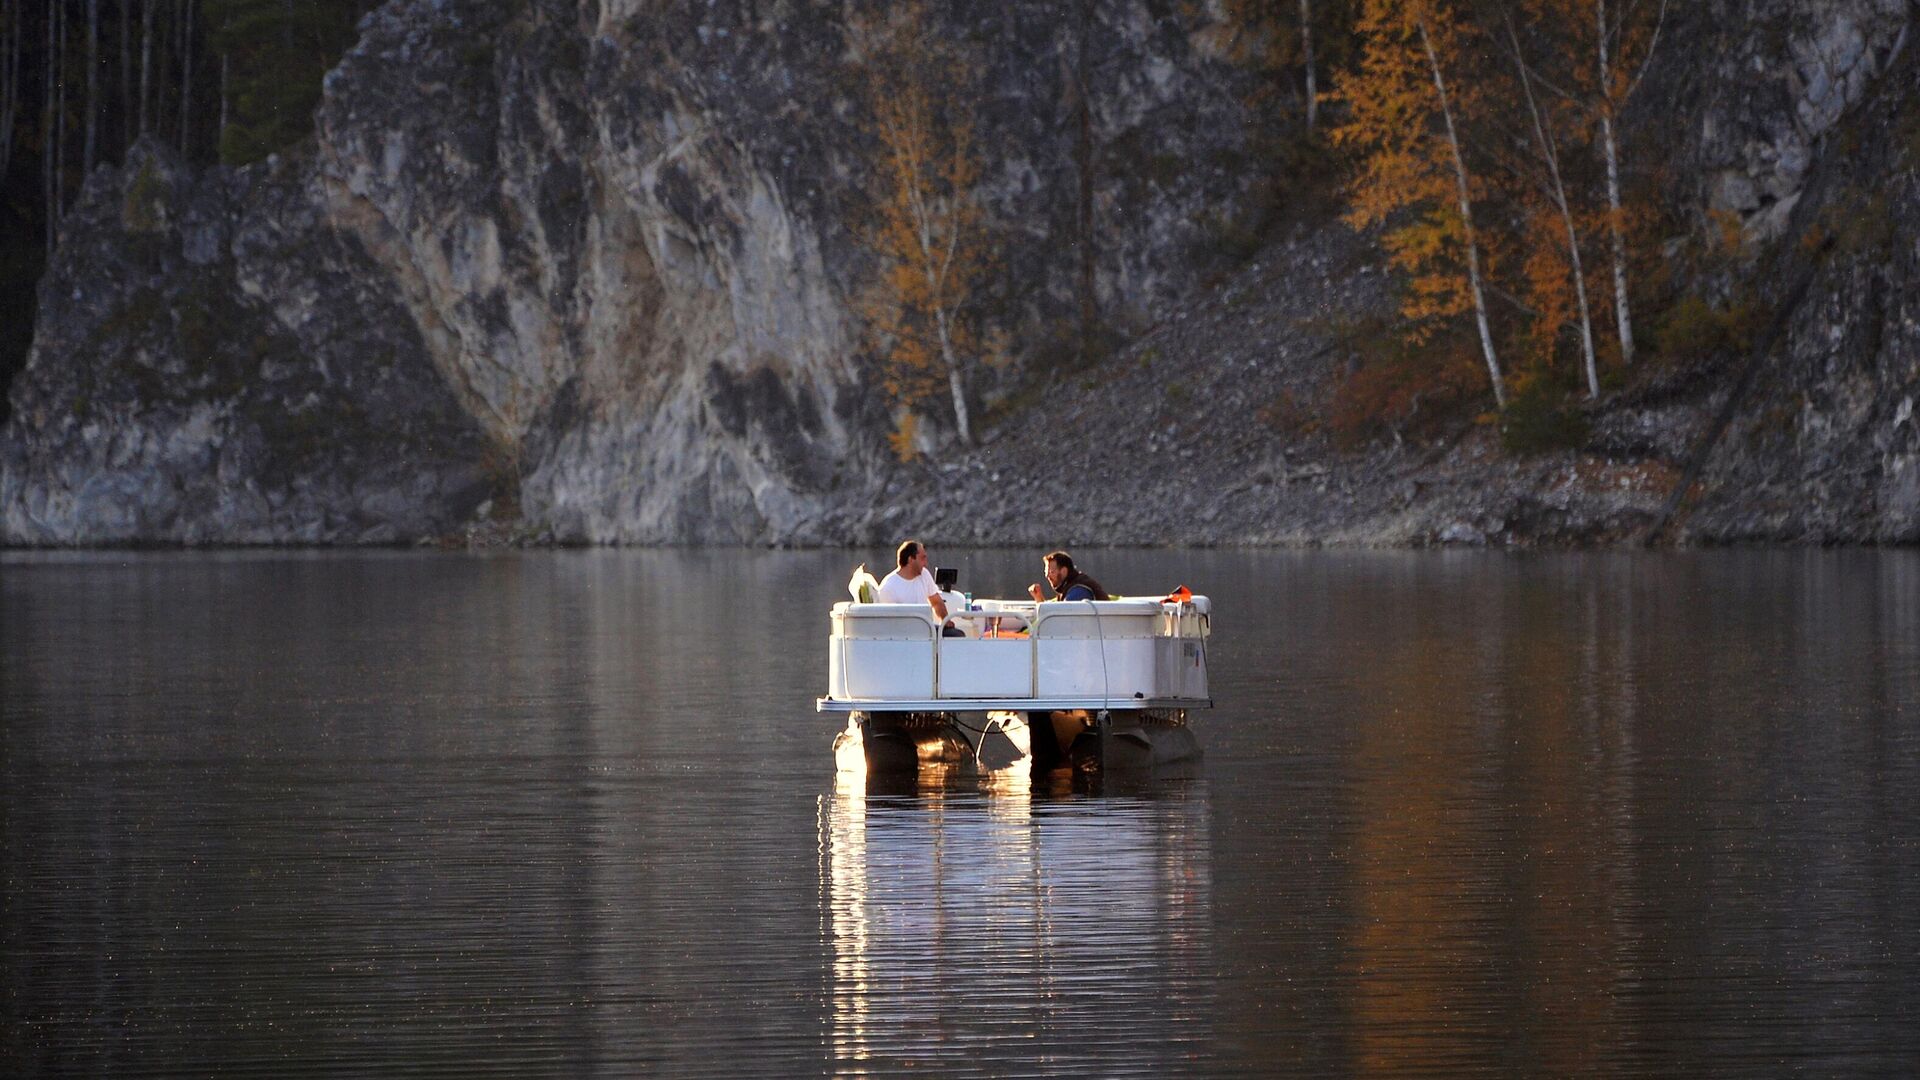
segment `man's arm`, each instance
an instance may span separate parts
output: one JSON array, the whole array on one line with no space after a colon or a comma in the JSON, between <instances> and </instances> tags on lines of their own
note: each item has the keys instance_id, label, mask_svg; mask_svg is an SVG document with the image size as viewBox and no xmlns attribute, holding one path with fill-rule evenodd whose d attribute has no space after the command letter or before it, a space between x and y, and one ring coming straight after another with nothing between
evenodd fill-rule
<instances>
[{"instance_id":1,"label":"man's arm","mask_svg":"<svg viewBox=\"0 0 1920 1080\"><path fill-rule=\"evenodd\" d=\"M948 612L944 601L939 593L936 591L929 594L927 599L936 617L943 625L948 615Z\"/></svg>"}]
</instances>

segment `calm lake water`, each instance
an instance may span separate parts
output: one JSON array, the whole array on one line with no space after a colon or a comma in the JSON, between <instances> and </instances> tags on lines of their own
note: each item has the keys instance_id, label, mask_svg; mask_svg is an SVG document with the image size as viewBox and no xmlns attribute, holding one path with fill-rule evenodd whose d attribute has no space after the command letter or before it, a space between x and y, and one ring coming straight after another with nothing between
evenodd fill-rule
<instances>
[{"instance_id":1,"label":"calm lake water","mask_svg":"<svg viewBox=\"0 0 1920 1080\"><path fill-rule=\"evenodd\" d=\"M1197 718L1204 761L1173 776L869 783L834 771L833 721L812 711L825 683L827 615L859 553L585 551L502 554L0 554L0 1073L11 1075L1083 1075L1910 1075L1920 1069L1920 552L1547 555L1087 551L1080 561L1116 592L1188 586L1215 597L1214 710ZM1038 574L1038 552L934 550L977 595L1016 595Z\"/></svg>"}]
</instances>

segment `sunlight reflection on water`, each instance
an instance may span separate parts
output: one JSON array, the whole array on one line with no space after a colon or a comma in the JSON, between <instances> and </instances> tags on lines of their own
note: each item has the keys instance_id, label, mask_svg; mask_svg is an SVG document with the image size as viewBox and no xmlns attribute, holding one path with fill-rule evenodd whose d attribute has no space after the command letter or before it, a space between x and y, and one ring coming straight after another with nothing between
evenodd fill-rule
<instances>
[{"instance_id":1,"label":"sunlight reflection on water","mask_svg":"<svg viewBox=\"0 0 1920 1080\"><path fill-rule=\"evenodd\" d=\"M960 786L942 775L898 783L891 794L871 793L862 770L842 770L832 794L821 797L821 851L833 957L832 1046L843 1072L916 1065L940 1072L997 1075L1023 1062L1027 1071L1048 1063L1108 1075L1161 1075L1205 1061L1210 1035L1210 876L1204 794L1170 787L1153 799L1039 800L1025 777L993 776Z\"/></svg>"}]
</instances>

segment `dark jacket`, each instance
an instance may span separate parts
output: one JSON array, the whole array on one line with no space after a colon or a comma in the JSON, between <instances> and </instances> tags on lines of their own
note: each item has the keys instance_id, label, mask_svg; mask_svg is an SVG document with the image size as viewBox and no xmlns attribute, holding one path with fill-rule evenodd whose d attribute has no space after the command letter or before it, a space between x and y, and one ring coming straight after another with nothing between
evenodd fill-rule
<instances>
[{"instance_id":1,"label":"dark jacket","mask_svg":"<svg viewBox=\"0 0 1920 1080\"><path fill-rule=\"evenodd\" d=\"M1099 583L1089 575L1076 569L1069 573L1056 589L1056 599L1065 599L1068 593L1076 586L1086 587L1092 594L1092 600L1105 601L1112 599Z\"/></svg>"}]
</instances>

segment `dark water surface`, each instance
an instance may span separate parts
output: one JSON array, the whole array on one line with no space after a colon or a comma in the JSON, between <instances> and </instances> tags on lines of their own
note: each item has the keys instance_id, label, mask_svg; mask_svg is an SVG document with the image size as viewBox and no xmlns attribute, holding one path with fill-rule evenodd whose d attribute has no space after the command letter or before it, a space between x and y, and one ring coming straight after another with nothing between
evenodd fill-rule
<instances>
[{"instance_id":1,"label":"dark water surface","mask_svg":"<svg viewBox=\"0 0 1920 1080\"><path fill-rule=\"evenodd\" d=\"M831 722L811 710L825 683L826 612L860 553L588 552L517 554L0 555L0 1075L1087 1075L1910 1075L1920 1070L1920 557L1910 551L1569 556L1086 551L1081 561L1115 592L1150 592L1185 583L1216 597L1215 708L1197 721L1206 759L1183 776L874 783L834 773ZM1037 574L1037 552L934 552L979 595L1015 595Z\"/></svg>"}]
</instances>

